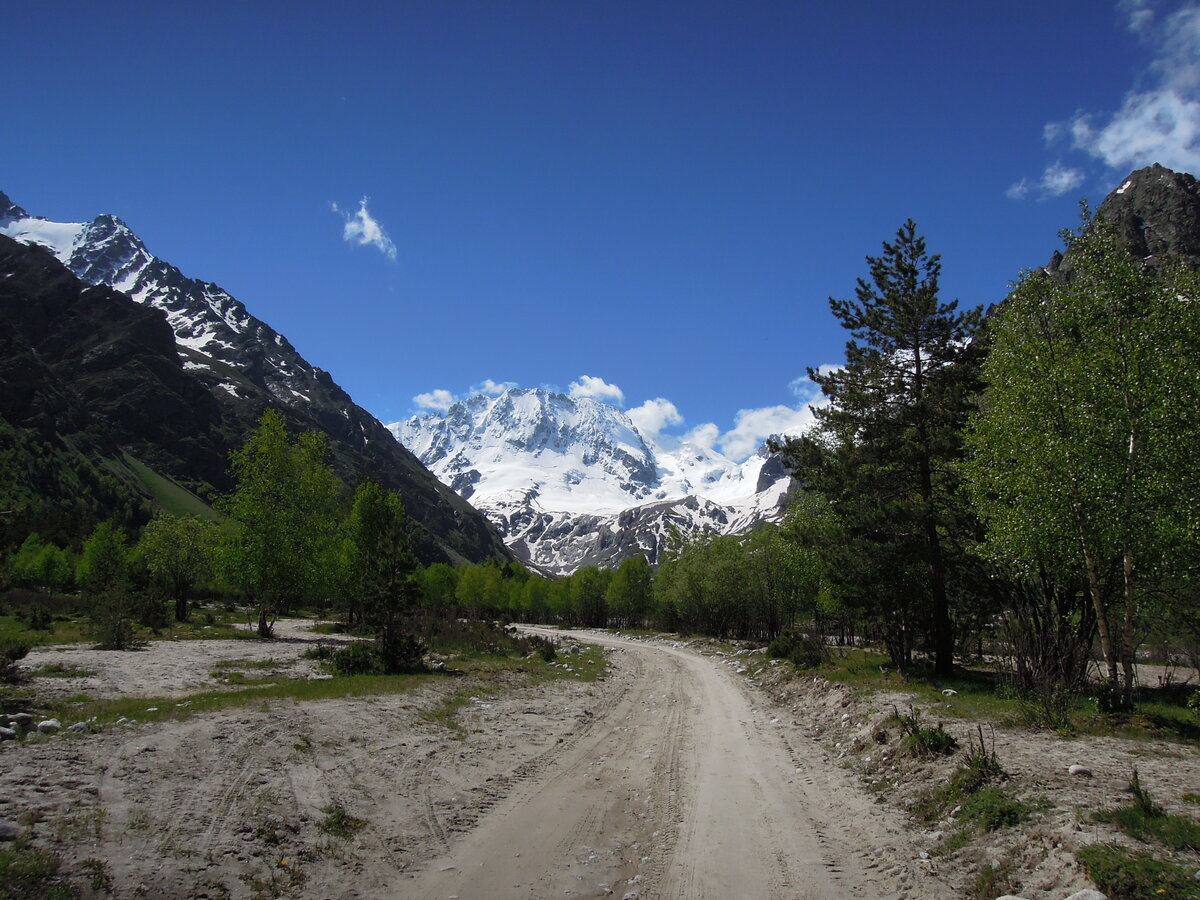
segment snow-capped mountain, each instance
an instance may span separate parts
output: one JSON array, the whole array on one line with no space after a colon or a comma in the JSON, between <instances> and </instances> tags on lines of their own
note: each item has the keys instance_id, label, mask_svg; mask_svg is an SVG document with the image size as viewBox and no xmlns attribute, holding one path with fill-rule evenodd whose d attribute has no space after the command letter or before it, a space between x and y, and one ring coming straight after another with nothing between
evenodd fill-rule
<instances>
[{"instance_id":1,"label":"snow-capped mountain","mask_svg":"<svg viewBox=\"0 0 1200 900\"><path fill-rule=\"evenodd\" d=\"M164 452L160 457L169 467L165 473L207 499L228 489L226 452L241 443L267 407L278 409L297 429L319 431L328 437L335 470L350 485L365 473L400 493L416 529L413 540L422 559L477 560L508 553L485 518L431 475L375 417L354 403L327 373L306 361L283 335L249 313L243 304L217 285L187 277L178 268L154 256L136 234L118 218L104 214L87 223L61 223L31 216L0 192L0 235L47 250L84 284L108 286L141 305L161 312L174 334L175 348L184 372L208 390L219 410L203 438L205 452ZM194 450L198 436L179 437L179 447Z\"/></svg>"},{"instance_id":2,"label":"snow-capped mountain","mask_svg":"<svg viewBox=\"0 0 1200 900\"><path fill-rule=\"evenodd\" d=\"M539 389L511 389L496 396L476 395L452 405L446 413L418 416L387 426L432 472L489 517L518 557L541 569L562 574L589 564L612 565L638 552L656 565L672 529L685 536L701 531L736 534L777 515L791 481L780 459L764 450L739 465L710 448L686 441L668 449L644 437L624 411L591 399L577 399Z\"/></svg>"}]
</instances>

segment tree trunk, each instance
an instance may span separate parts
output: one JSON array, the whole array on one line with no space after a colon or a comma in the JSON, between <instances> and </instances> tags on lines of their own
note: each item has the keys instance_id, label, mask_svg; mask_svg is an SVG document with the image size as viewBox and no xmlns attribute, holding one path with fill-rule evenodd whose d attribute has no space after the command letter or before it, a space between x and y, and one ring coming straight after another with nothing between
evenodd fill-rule
<instances>
[{"instance_id":1,"label":"tree trunk","mask_svg":"<svg viewBox=\"0 0 1200 900\"><path fill-rule=\"evenodd\" d=\"M1080 542L1087 574L1088 586L1096 616L1096 622L1110 683L1115 688L1119 686L1117 660L1111 636L1107 614L1095 559L1089 549L1081 527L1080 532Z\"/></svg>"}]
</instances>

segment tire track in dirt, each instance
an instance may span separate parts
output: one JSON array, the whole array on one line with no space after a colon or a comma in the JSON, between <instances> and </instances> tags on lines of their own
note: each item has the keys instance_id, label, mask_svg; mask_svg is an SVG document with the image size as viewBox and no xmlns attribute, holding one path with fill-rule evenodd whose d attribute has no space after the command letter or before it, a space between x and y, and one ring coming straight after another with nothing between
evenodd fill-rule
<instances>
[{"instance_id":1,"label":"tire track in dirt","mask_svg":"<svg viewBox=\"0 0 1200 900\"><path fill-rule=\"evenodd\" d=\"M659 642L629 641L609 634L575 634L619 652L612 659L628 678L610 706L590 720L590 733L556 749L559 756L542 770L530 766L520 787L484 816L468 836L451 839L447 852L395 890L404 897L520 897L632 893L641 898L747 898L937 897L941 886L921 883L911 855L907 865L880 867L873 854L895 837L850 775L832 765L818 745L787 741L778 717L733 674L692 650Z\"/></svg>"}]
</instances>

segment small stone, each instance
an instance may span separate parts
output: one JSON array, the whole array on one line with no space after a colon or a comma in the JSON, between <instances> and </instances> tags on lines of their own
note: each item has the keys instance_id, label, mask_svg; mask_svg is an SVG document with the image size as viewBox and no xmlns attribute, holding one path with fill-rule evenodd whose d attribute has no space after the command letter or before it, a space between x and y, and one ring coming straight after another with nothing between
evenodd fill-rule
<instances>
[{"instance_id":1,"label":"small stone","mask_svg":"<svg viewBox=\"0 0 1200 900\"><path fill-rule=\"evenodd\" d=\"M945 696L954 696L958 693L956 690L947 688L942 690L942 694Z\"/></svg>"},{"instance_id":2,"label":"small stone","mask_svg":"<svg viewBox=\"0 0 1200 900\"><path fill-rule=\"evenodd\" d=\"M20 836L20 829L17 824L7 820L0 820L0 841L14 841Z\"/></svg>"},{"instance_id":3,"label":"small stone","mask_svg":"<svg viewBox=\"0 0 1200 900\"><path fill-rule=\"evenodd\" d=\"M18 733L15 729L6 727L0 727L0 741L9 740L14 740L18 737Z\"/></svg>"},{"instance_id":4,"label":"small stone","mask_svg":"<svg viewBox=\"0 0 1200 900\"><path fill-rule=\"evenodd\" d=\"M47 734L53 734L58 732L62 727L61 722L56 719L48 719L42 721L37 724L37 729L40 733Z\"/></svg>"},{"instance_id":5,"label":"small stone","mask_svg":"<svg viewBox=\"0 0 1200 900\"><path fill-rule=\"evenodd\" d=\"M1108 896L1101 892L1091 889L1083 889L1069 896L1064 900L1108 900Z\"/></svg>"},{"instance_id":6,"label":"small stone","mask_svg":"<svg viewBox=\"0 0 1200 900\"><path fill-rule=\"evenodd\" d=\"M79 722L74 724L67 729L68 733L79 734L88 733L90 730L89 725L85 722Z\"/></svg>"},{"instance_id":7,"label":"small stone","mask_svg":"<svg viewBox=\"0 0 1200 900\"><path fill-rule=\"evenodd\" d=\"M1068 767L1068 774L1074 776L1091 777L1093 773L1090 769L1082 765L1074 764Z\"/></svg>"}]
</instances>

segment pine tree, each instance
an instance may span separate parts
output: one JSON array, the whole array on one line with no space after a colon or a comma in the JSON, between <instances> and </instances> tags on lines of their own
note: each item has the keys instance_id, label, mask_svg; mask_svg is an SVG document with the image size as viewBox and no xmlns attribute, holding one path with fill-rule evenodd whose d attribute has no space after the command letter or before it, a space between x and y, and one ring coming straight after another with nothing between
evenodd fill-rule
<instances>
[{"instance_id":1,"label":"pine tree","mask_svg":"<svg viewBox=\"0 0 1200 900\"><path fill-rule=\"evenodd\" d=\"M952 538L969 526L952 462L961 454L961 427L977 385L981 309L959 312L956 301L944 302L939 298L940 256L930 255L912 220L906 221L879 257L867 257L870 279L858 278L854 299L829 299L831 311L850 333L844 368L824 373L808 370L830 402L818 412L816 433L788 445L798 475L830 500L840 525L842 563L834 568L849 599L878 618L895 663L908 665L917 635L926 633L940 676L952 673L954 644L950 597L958 559Z\"/></svg>"}]
</instances>

